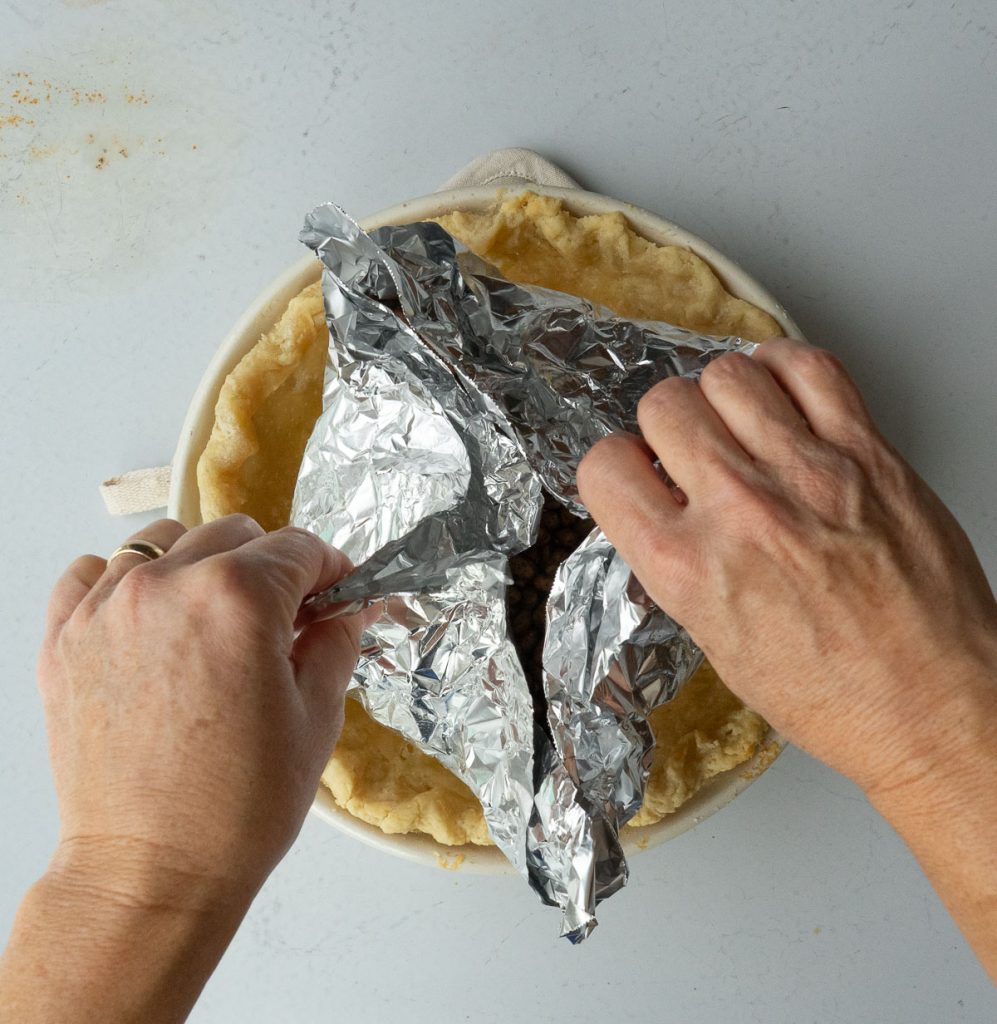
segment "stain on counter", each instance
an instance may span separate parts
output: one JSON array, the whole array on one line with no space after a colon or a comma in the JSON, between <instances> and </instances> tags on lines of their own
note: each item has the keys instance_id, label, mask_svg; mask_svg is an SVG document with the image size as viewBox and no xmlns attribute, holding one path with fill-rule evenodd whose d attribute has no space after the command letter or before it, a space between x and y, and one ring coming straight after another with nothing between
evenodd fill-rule
<instances>
[{"instance_id":1,"label":"stain on counter","mask_svg":"<svg viewBox=\"0 0 997 1024\"><path fill-rule=\"evenodd\" d=\"M7 77L7 87L0 95L0 160L27 159L31 161L83 158L84 165L101 172L116 162L145 151L159 158L171 155L165 136L142 130L157 124L154 110L147 119L135 114L133 109L153 106L153 99L148 92L125 83L118 89L84 87L37 77L26 71L17 71ZM67 121L87 123L89 118L96 127L81 134L64 130ZM120 130L108 132L105 126L108 120L117 120ZM196 153L198 144L185 142L182 149Z\"/></svg>"},{"instance_id":2,"label":"stain on counter","mask_svg":"<svg viewBox=\"0 0 997 1024\"><path fill-rule=\"evenodd\" d=\"M205 214L230 185L238 142L247 130L233 115L240 99L213 91L214 81L196 65L186 68L182 56L168 66L151 58L144 43L132 52L110 52L98 33L82 33L78 43L79 59L73 66L57 64L48 53L21 53L11 70L0 68L0 192L10 199L0 203L0 232L20 255L10 272L12 288L27 287L41 270L52 275L53 284L70 280L75 289L97 287L103 271L114 270L116 282L148 273L169 259L174 247L189 247L191 238L203 229Z\"/></svg>"}]
</instances>

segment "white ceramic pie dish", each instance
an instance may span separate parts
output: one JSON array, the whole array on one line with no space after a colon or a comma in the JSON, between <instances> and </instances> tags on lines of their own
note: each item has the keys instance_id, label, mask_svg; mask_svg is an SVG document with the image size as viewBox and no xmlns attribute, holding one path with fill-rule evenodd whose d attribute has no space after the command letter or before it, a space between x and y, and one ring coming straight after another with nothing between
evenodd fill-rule
<instances>
[{"instance_id":1,"label":"white ceramic pie dish","mask_svg":"<svg viewBox=\"0 0 997 1024\"><path fill-rule=\"evenodd\" d=\"M743 270L704 241L659 216L619 200L582 190L543 186L521 178L506 178L485 186L450 189L404 202L361 220L364 229L436 218L453 210L478 211L491 206L500 190L527 190L558 197L576 216L621 211L638 233L655 243L684 245L707 261L730 292L768 312L788 335L802 337L801 332L775 298ZM270 284L242 315L216 351L190 403L173 461L168 514L190 527L201 522L196 466L212 431L215 405L223 382L237 363L278 320L292 298L320 276L320 264L310 253ZM342 810L323 787L312 804L312 812L341 831L373 847L413 861L478 873L511 874L513 869L495 848L469 846L447 848L425 835L388 835ZM694 797L658 824L638 829L624 829L623 845L629 855L656 846L685 832L729 803L766 769L785 742L774 733L753 759L711 780Z\"/></svg>"}]
</instances>

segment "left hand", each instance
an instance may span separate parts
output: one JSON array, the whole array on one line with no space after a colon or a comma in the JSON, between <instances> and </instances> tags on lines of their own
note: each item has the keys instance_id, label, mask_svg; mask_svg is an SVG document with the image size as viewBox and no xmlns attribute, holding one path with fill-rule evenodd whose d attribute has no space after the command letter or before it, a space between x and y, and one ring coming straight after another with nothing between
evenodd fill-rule
<instances>
[{"instance_id":1,"label":"left hand","mask_svg":"<svg viewBox=\"0 0 997 1024\"><path fill-rule=\"evenodd\" d=\"M231 516L188 531L172 520L161 520L135 535L167 550L152 562L127 553L109 563L90 555L78 560L63 574L52 595L39 672L61 819L59 847L51 870L64 879L100 889L107 882L115 897L139 904L247 903L297 835L342 725L344 693L358 654L359 624L356 618L325 621L295 633L295 618L303 598L340 579L351 568L346 557L306 531L288 528L269 534L247 516Z\"/></svg>"}]
</instances>

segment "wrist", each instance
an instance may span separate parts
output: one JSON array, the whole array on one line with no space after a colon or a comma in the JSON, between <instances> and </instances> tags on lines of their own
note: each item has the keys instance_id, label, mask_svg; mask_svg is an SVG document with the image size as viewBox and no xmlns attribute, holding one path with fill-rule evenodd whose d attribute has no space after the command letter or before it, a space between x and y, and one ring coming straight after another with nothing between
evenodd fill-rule
<instances>
[{"instance_id":1,"label":"wrist","mask_svg":"<svg viewBox=\"0 0 997 1024\"><path fill-rule=\"evenodd\" d=\"M250 901L200 891L197 885L175 888L185 880L135 867L138 858L123 858L119 852L99 866L90 848L82 854L70 844L59 849L49 870L36 882L21 905L0 968L0 1016L30 1023L53 1020L109 1020L150 1024L173 1024L183 1021L234 934Z\"/></svg>"},{"instance_id":2,"label":"wrist","mask_svg":"<svg viewBox=\"0 0 997 1024\"><path fill-rule=\"evenodd\" d=\"M42 880L51 889L73 903L94 903L104 907L165 912L208 920L244 916L259 887L237 879L236 874L211 874L192 869L180 853L167 846L127 837L76 837L61 840Z\"/></svg>"},{"instance_id":3,"label":"wrist","mask_svg":"<svg viewBox=\"0 0 997 1024\"><path fill-rule=\"evenodd\" d=\"M858 780L873 806L902 833L906 829L971 806L980 797L985 805L991 800L997 773L997 735L993 729L997 718L997 645L988 638L972 652L932 673L928 684L911 689L909 712L902 727L872 768Z\"/></svg>"},{"instance_id":4,"label":"wrist","mask_svg":"<svg viewBox=\"0 0 997 1024\"><path fill-rule=\"evenodd\" d=\"M985 662L982 673L964 677L938 676L934 684L943 707L934 730L918 737L918 753L910 755L914 764L866 789L872 803L903 838L991 976L997 981L997 805L993 800L997 787L997 738L992 727L997 720L997 680L993 673L994 662Z\"/></svg>"}]
</instances>

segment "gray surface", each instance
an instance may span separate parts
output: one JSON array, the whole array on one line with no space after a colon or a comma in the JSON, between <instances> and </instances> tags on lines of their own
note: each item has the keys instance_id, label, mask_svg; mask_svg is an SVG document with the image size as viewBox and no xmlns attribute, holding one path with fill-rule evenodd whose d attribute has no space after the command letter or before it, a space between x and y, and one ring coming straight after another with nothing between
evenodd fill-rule
<instances>
[{"instance_id":1,"label":"gray surface","mask_svg":"<svg viewBox=\"0 0 997 1024\"><path fill-rule=\"evenodd\" d=\"M329 197L361 215L432 188L474 155L500 145L533 145L591 186L649 207L710 239L781 297L810 337L833 346L859 376L885 429L962 518L992 577L997 576L994 386L997 375L995 260L997 24L991 3L754 2L630 3L622 14L601 3L176 3L12 0L0 10L0 230L4 356L0 387L4 527L2 561L0 926L6 930L21 891L43 866L57 830L32 671L47 590L64 563L81 550L109 551L134 524L108 521L94 488L101 477L168 458L188 399L216 343L256 292L301 252L294 238L305 210ZM555 940L556 920L520 885L416 868L358 846L314 820L266 887L194 1015L195 1021L304 1020L506 1021L516 1019L779 1022L982 1022L997 1019L997 998L908 853L850 785L793 751L732 806L694 832L635 861L632 885L604 910L602 928L578 950ZM16 106L17 70L54 84L36 106Z\"/></svg>"}]
</instances>

